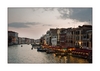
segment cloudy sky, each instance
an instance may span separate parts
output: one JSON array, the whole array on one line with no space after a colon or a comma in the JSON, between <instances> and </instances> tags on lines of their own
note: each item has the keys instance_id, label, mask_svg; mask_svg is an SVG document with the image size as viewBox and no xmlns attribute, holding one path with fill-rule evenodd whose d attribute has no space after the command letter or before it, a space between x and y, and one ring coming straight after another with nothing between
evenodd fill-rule
<instances>
[{"instance_id":1,"label":"cloudy sky","mask_svg":"<svg viewBox=\"0 0 100 71\"><path fill-rule=\"evenodd\" d=\"M18 32L18 36L21 37L26 37L35 39L39 39L42 35L46 33L46 31L50 29L51 28L61 28L76 27L80 25L86 24L90 24L91 26L92 22L92 8L74 8L60 7L54 8L56 7L51 7L47 8L47 7L42 8L44 7L39 7L23 8L19 7L19 8L14 7L12 8L8 8L8 30Z\"/></svg>"}]
</instances>

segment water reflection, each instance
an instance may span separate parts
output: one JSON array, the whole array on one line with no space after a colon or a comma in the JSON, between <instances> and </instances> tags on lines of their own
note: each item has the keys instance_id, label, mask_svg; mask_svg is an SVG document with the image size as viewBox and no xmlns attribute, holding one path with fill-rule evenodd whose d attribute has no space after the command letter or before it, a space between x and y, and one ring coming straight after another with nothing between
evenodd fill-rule
<instances>
[{"instance_id":1,"label":"water reflection","mask_svg":"<svg viewBox=\"0 0 100 71\"><path fill-rule=\"evenodd\" d=\"M33 48L31 45L23 44L23 47L20 46L22 45L16 45L8 47L8 63L87 63L89 62L85 59L81 59L81 58L74 57L67 55L68 56L63 56L63 57L59 55L57 57L56 54L48 54L44 52L37 52L37 48L36 50L37 46Z\"/></svg>"},{"instance_id":2,"label":"water reflection","mask_svg":"<svg viewBox=\"0 0 100 71\"><path fill-rule=\"evenodd\" d=\"M69 55L61 57L62 56L56 56L56 54L53 54L53 56L54 56L56 61L58 62L56 63L88 63L88 60L76 57L71 56Z\"/></svg>"}]
</instances>

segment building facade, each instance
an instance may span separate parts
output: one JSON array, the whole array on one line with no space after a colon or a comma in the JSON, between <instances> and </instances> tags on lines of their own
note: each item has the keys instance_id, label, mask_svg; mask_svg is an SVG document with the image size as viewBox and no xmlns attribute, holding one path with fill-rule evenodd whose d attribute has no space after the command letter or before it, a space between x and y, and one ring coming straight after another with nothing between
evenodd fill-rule
<instances>
[{"instance_id":1,"label":"building facade","mask_svg":"<svg viewBox=\"0 0 100 71\"><path fill-rule=\"evenodd\" d=\"M18 44L18 33L13 31L8 31L8 45Z\"/></svg>"},{"instance_id":2,"label":"building facade","mask_svg":"<svg viewBox=\"0 0 100 71\"><path fill-rule=\"evenodd\" d=\"M57 36L52 36L51 40L52 46L57 46Z\"/></svg>"},{"instance_id":3,"label":"building facade","mask_svg":"<svg viewBox=\"0 0 100 71\"><path fill-rule=\"evenodd\" d=\"M87 30L83 37L82 42L83 40L83 48L90 49L92 49L92 30Z\"/></svg>"},{"instance_id":4,"label":"building facade","mask_svg":"<svg viewBox=\"0 0 100 71\"><path fill-rule=\"evenodd\" d=\"M66 37L67 29L63 28L60 30L60 46L65 47L66 47Z\"/></svg>"},{"instance_id":5,"label":"building facade","mask_svg":"<svg viewBox=\"0 0 100 71\"><path fill-rule=\"evenodd\" d=\"M90 47L86 47L89 45L88 36L90 34L92 35L92 33L89 33L86 31L92 30L92 26L90 25L84 25L82 26L78 26L80 27L76 28L74 33L76 34L74 34L75 38L75 46L79 48L88 48Z\"/></svg>"},{"instance_id":6,"label":"building facade","mask_svg":"<svg viewBox=\"0 0 100 71\"><path fill-rule=\"evenodd\" d=\"M50 33L51 45L53 46L57 46L57 29L50 29Z\"/></svg>"},{"instance_id":7,"label":"building facade","mask_svg":"<svg viewBox=\"0 0 100 71\"><path fill-rule=\"evenodd\" d=\"M73 33L74 29L73 28L69 28L67 29L66 38L66 43L67 47L74 47L74 31Z\"/></svg>"},{"instance_id":8,"label":"building facade","mask_svg":"<svg viewBox=\"0 0 100 71\"><path fill-rule=\"evenodd\" d=\"M73 47L87 49L92 49L92 25L82 25L84 26L79 26L76 28L62 28L58 29L60 28L53 29L55 28L51 28L48 32L47 30L46 34L41 37L41 40L40 38L42 45L44 43L48 45L54 46L58 46L59 44L59 46L68 47Z\"/></svg>"}]
</instances>

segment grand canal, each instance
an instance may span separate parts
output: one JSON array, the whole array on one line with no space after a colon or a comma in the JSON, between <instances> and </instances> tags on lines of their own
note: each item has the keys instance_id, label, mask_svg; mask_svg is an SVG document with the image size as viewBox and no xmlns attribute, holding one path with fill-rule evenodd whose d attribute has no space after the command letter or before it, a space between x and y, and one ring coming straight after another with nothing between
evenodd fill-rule
<instances>
[{"instance_id":1,"label":"grand canal","mask_svg":"<svg viewBox=\"0 0 100 71\"><path fill-rule=\"evenodd\" d=\"M48 54L45 52L38 52L37 49L33 48L33 51L31 48L33 47L29 44L30 45L25 44L24 43L22 48L21 45L17 45L9 46L8 49L8 63L32 63L32 64L36 63L34 64L39 63L66 63L64 64L71 63L89 63L86 59L78 58L79 57L68 56L70 55L62 57L60 56L55 56L55 54ZM36 45L35 47L37 47Z\"/></svg>"}]
</instances>

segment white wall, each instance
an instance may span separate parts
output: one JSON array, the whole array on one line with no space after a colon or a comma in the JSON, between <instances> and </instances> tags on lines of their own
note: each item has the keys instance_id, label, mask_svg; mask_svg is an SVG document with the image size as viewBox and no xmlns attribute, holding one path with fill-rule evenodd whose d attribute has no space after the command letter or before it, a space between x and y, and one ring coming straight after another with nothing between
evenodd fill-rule
<instances>
[{"instance_id":1,"label":"white wall","mask_svg":"<svg viewBox=\"0 0 100 71\"><path fill-rule=\"evenodd\" d=\"M57 36L53 36L51 39L52 46L56 46L57 44Z\"/></svg>"}]
</instances>

